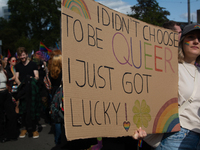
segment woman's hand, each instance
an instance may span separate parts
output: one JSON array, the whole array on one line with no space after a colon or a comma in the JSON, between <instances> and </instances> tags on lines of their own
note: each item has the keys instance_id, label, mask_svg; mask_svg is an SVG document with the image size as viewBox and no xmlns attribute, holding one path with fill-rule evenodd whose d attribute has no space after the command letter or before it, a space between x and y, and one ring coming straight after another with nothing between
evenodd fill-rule
<instances>
[{"instance_id":1,"label":"woman's hand","mask_svg":"<svg viewBox=\"0 0 200 150\"><path fill-rule=\"evenodd\" d=\"M140 127L139 129L135 130L133 135L132 138L136 140L139 140L145 138L147 135L146 131L144 130Z\"/></svg>"}]
</instances>

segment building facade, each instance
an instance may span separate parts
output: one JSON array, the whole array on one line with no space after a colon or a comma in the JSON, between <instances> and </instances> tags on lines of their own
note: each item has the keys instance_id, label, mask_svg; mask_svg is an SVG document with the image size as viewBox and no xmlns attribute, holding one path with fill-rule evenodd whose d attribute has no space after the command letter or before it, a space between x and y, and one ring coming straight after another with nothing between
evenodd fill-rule
<instances>
[{"instance_id":1,"label":"building facade","mask_svg":"<svg viewBox=\"0 0 200 150\"><path fill-rule=\"evenodd\" d=\"M9 8L7 7L9 6L4 6L3 8L2 6L3 14L3 18L7 20L7 22L10 18L11 13Z\"/></svg>"}]
</instances>

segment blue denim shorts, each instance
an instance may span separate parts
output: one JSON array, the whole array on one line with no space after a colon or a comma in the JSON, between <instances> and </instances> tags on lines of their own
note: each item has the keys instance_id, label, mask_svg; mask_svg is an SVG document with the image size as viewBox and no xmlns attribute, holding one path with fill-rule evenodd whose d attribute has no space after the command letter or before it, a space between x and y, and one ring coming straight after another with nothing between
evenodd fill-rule
<instances>
[{"instance_id":1,"label":"blue denim shorts","mask_svg":"<svg viewBox=\"0 0 200 150\"><path fill-rule=\"evenodd\" d=\"M168 133L164 134L163 138L160 144L155 150L200 150L200 134L189 130L188 129L180 128L182 129L178 132L172 133Z\"/></svg>"}]
</instances>

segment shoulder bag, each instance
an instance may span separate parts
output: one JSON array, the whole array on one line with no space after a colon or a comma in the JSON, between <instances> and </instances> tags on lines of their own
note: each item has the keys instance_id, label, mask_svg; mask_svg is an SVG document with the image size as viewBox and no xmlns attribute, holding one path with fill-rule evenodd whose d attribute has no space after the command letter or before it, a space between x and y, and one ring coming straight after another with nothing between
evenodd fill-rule
<instances>
[{"instance_id":1,"label":"shoulder bag","mask_svg":"<svg viewBox=\"0 0 200 150\"><path fill-rule=\"evenodd\" d=\"M48 74L48 72L44 78L44 83L47 89L50 90L51 88L51 82L49 78Z\"/></svg>"}]
</instances>

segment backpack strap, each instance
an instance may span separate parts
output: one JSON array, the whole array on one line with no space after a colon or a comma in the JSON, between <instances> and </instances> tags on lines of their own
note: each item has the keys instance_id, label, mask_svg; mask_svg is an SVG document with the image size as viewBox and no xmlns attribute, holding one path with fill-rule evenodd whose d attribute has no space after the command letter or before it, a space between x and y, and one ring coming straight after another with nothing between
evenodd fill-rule
<instances>
[{"instance_id":1,"label":"backpack strap","mask_svg":"<svg viewBox=\"0 0 200 150\"><path fill-rule=\"evenodd\" d=\"M58 113L63 120L64 118L64 117L62 109L61 109L63 106L62 98L63 90L62 84L59 86L60 90L60 96L59 97L60 109Z\"/></svg>"}]
</instances>

